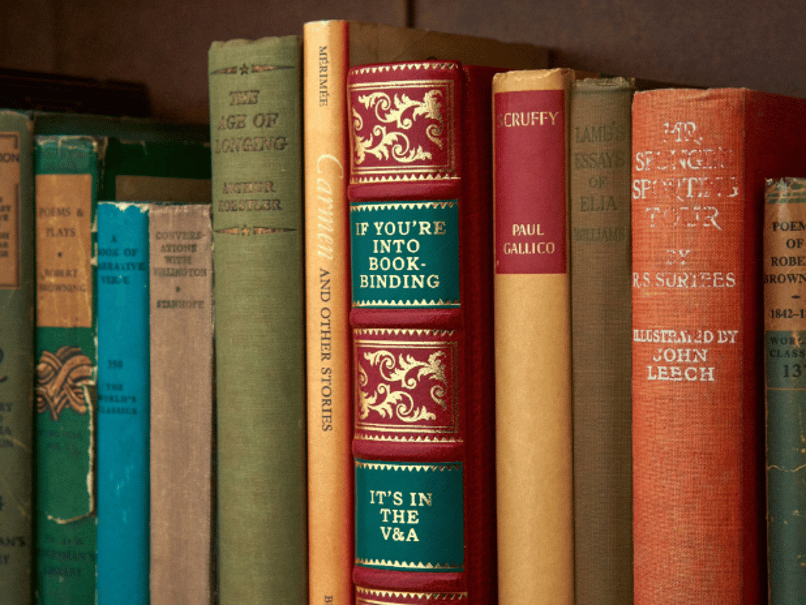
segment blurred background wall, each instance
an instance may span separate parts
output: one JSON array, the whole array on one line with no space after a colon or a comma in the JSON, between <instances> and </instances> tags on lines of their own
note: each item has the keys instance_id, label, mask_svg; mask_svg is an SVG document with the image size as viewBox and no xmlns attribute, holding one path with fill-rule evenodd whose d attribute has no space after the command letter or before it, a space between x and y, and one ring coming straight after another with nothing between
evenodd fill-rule
<instances>
[{"instance_id":1,"label":"blurred background wall","mask_svg":"<svg viewBox=\"0 0 806 605\"><path fill-rule=\"evenodd\" d=\"M748 0L680 0L676 2L653 0L385 0L230 0L211 2L183 0L31 0L12 4L0 22L0 67L140 82L149 87L155 117L201 123L208 121L206 62L210 41L299 33L304 21L331 18L357 19L528 42L551 48L554 64L602 72L697 86L739 86L806 97L806 37L802 32L806 17L806 4L798 0L781 0L771 3Z\"/></svg>"}]
</instances>

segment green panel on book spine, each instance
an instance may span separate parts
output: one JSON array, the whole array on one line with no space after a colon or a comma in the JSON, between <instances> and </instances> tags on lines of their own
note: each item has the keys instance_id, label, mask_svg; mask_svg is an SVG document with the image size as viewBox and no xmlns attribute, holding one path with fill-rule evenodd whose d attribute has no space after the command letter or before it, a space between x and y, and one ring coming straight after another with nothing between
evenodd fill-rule
<instances>
[{"instance_id":1,"label":"green panel on book spine","mask_svg":"<svg viewBox=\"0 0 806 605\"><path fill-rule=\"evenodd\" d=\"M93 250L94 240L93 227L98 176L98 150L96 141L88 137L54 137L36 139L37 357L36 380L37 428L37 602L46 605L87 605L95 602L96 558L95 450L96 378L97 364Z\"/></svg>"},{"instance_id":2,"label":"green panel on book spine","mask_svg":"<svg viewBox=\"0 0 806 605\"><path fill-rule=\"evenodd\" d=\"M34 356L33 346L34 278L34 227L33 162L31 121L26 115L4 110L0 115L0 307L3 311L0 316L0 601L5 605L25 605L30 603L32 551L32 454L33 446L32 423Z\"/></svg>"},{"instance_id":3,"label":"green panel on book spine","mask_svg":"<svg viewBox=\"0 0 806 605\"><path fill-rule=\"evenodd\" d=\"M220 597L222 605L305 603L307 598L306 473L305 456L301 183L301 46L298 36L212 43L209 56L215 286L216 315L218 490Z\"/></svg>"}]
</instances>

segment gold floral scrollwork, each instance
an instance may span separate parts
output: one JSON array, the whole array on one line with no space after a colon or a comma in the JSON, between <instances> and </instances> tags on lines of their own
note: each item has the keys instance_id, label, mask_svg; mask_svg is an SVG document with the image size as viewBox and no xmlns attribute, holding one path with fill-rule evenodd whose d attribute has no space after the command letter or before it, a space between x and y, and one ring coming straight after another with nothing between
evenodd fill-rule
<instances>
[{"instance_id":1,"label":"gold floral scrollwork","mask_svg":"<svg viewBox=\"0 0 806 605\"><path fill-rule=\"evenodd\" d=\"M408 354L401 354L397 358L390 352L382 350L364 353L363 357L371 367L377 367L379 374L384 381L377 385L372 393L368 393L365 388L369 382L365 369L359 365L359 394L360 418L365 419L371 411L377 412L383 418L392 418L396 416L399 420L408 423L436 419L435 413L429 411L427 405L417 405L410 392L415 389L423 378L436 382L429 390L431 400L442 408L446 409L447 384L445 366L445 351L432 352L427 361L420 361ZM402 388L395 389L394 385Z\"/></svg>"},{"instance_id":2,"label":"gold floral scrollwork","mask_svg":"<svg viewBox=\"0 0 806 605\"><path fill-rule=\"evenodd\" d=\"M425 130L426 136L442 150L444 144L441 138L445 132L445 126L442 115L442 105L438 99L443 93L438 90L431 90L426 93L421 101L415 100L404 94L394 96L393 100L387 93L377 92L358 96L358 101L368 110L373 110L377 119L384 124L394 125L396 129L387 130L387 126L375 125L370 136L362 137L357 134L363 127L363 118L354 107L352 111L355 135L355 163L361 165L369 154L380 160L388 160L390 156L396 161L406 163L432 159L432 154L418 145L413 145L408 135L401 131L410 131L416 120L421 117L428 120L434 120L438 123L428 125Z\"/></svg>"},{"instance_id":3,"label":"gold floral scrollwork","mask_svg":"<svg viewBox=\"0 0 806 605\"><path fill-rule=\"evenodd\" d=\"M85 388L91 385L93 372L91 360L77 347L63 346L54 353L49 351L43 351L37 366L37 384L36 388L37 408L38 413L49 412L52 419L56 422L64 408L68 407L80 414L86 414L88 410Z\"/></svg>"}]
</instances>

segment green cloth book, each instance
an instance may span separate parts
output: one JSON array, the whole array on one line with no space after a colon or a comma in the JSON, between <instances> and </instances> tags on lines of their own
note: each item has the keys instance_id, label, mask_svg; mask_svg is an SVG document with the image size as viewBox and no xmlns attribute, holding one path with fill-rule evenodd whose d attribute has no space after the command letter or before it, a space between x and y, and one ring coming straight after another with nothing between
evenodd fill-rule
<instances>
[{"instance_id":1,"label":"green cloth book","mask_svg":"<svg viewBox=\"0 0 806 605\"><path fill-rule=\"evenodd\" d=\"M801 605L806 594L806 520L803 515L806 504L806 413L806 364L802 361L806 355L806 281L803 270L806 259L806 241L802 234L806 220L806 179L802 178L768 179L765 191L763 238L763 281L765 338L767 539L769 605Z\"/></svg>"},{"instance_id":2,"label":"green cloth book","mask_svg":"<svg viewBox=\"0 0 806 605\"><path fill-rule=\"evenodd\" d=\"M572 333L575 598L586 605L613 605L632 602L633 558L632 554L631 317L630 175L631 105L635 84L631 79L617 78L586 78L572 83L570 98L569 232L570 242Z\"/></svg>"},{"instance_id":3,"label":"green cloth book","mask_svg":"<svg viewBox=\"0 0 806 605\"><path fill-rule=\"evenodd\" d=\"M29 116L13 111L0 111L0 310L0 444L0 588L0 601L5 605L29 605L32 596L31 573L33 545L32 500L33 431L34 323L34 217L32 124Z\"/></svg>"},{"instance_id":4,"label":"green cloth book","mask_svg":"<svg viewBox=\"0 0 806 605\"><path fill-rule=\"evenodd\" d=\"M37 267L36 376L37 484L37 602L43 605L85 605L96 602L96 539L95 462L97 361L96 338L95 267L93 260L94 236L93 230L99 174L98 142L92 137L70 136L44 136L36 138L36 247Z\"/></svg>"},{"instance_id":5,"label":"green cloth book","mask_svg":"<svg viewBox=\"0 0 806 605\"><path fill-rule=\"evenodd\" d=\"M295 36L212 43L209 53L210 127L211 131L215 291L218 478L219 593L221 605L298 604L307 602L306 426L304 408L304 355L302 229L301 40Z\"/></svg>"}]
</instances>

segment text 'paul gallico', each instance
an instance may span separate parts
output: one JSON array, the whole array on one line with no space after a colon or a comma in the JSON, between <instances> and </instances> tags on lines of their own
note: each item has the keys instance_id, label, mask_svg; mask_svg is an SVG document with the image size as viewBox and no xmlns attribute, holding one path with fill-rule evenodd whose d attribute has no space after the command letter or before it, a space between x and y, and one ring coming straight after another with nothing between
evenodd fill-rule
<instances>
[{"instance_id":1,"label":"text 'paul gallico'","mask_svg":"<svg viewBox=\"0 0 806 605\"><path fill-rule=\"evenodd\" d=\"M534 110L530 111L502 112L496 116L496 128L538 127L543 126L555 126L561 123L559 111L551 111ZM556 244L551 241L527 241L503 242L503 254L510 255L553 254L556 250ZM513 224L511 236L531 238L536 236L541 237L546 236L540 223L531 223L529 224Z\"/></svg>"}]
</instances>

